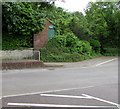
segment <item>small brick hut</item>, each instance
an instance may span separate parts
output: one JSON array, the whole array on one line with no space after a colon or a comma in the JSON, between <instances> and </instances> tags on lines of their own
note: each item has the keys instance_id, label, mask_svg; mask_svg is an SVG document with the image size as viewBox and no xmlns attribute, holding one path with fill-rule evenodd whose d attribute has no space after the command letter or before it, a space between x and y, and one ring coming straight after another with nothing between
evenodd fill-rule
<instances>
[{"instance_id":1,"label":"small brick hut","mask_svg":"<svg viewBox=\"0 0 120 109\"><path fill-rule=\"evenodd\" d=\"M54 26L47 20L45 22L44 30L43 31L39 33L34 35L34 50L40 50L40 48L43 48L45 46L49 39L48 37L49 29L50 26Z\"/></svg>"}]
</instances>

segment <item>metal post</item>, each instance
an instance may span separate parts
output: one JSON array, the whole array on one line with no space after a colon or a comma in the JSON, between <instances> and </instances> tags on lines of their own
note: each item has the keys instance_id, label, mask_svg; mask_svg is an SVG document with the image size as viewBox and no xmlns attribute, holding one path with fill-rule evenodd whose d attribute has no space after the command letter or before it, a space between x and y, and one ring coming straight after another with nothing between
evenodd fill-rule
<instances>
[{"instance_id":1,"label":"metal post","mask_svg":"<svg viewBox=\"0 0 120 109\"><path fill-rule=\"evenodd\" d=\"M40 60L40 50L39 52L39 62Z\"/></svg>"}]
</instances>

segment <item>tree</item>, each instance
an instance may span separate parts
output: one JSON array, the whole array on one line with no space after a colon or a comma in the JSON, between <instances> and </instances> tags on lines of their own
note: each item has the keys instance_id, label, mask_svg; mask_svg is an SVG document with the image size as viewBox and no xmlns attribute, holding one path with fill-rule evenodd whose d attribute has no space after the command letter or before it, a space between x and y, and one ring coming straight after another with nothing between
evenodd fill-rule
<instances>
[{"instance_id":1,"label":"tree","mask_svg":"<svg viewBox=\"0 0 120 109\"><path fill-rule=\"evenodd\" d=\"M55 5L45 2L33 2L35 3L29 2L4 2L2 5L3 14L2 15L3 20L2 24L3 32L3 45L7 45L7 39L9 39L9 41L14 41L16 42L14 43L11 42L12 46L19 46L32 47L33 41L33 35L38 33L39 32L43 30L44 26L45 19L49 19L54 24L56 31L57 34L64 34L66 30L67 31L69 30L67 26L68 26L68 16L70 16L70 14L66 12L64 12L62 8L59 8L55 7ZM20 42L20 43L16 43L18 42ZM11 37L11 40L10 39ZM16 41L17 39L17 42Z\"/></svg>"},{"instance_id":2,"label":"tree","mask_svg":"<svg viewBox=\"0 0 120 109\"><path fill-rule=\"evenodd\" d=\"M12 2L14 3L3 3L3 26L3 30L5 30L4 28L7 28L9 33L12 34L14 33L25 36L29 36L30 35L38 32L43 29L42 25L44 22L44 18L43 20L41 14L36 11L35 12L31 4L32 3L23 2L25 3L16 3Z\"/></svg>"},{"instance_id":3,"label":"tree","mask_svg":"<svg viewBox=\"0 0 120 109\"><path fill-rule=\"evenodd\" d=\"M71 16L73 16L70 23L70 28L71 30L79 39L84 40L88 40L89 38L92 34L92 31L91 33L88 27L88 23L87 20L84 15L80 12L75 12L71 14L73 15Z\"/></svg>"},{"instance_id":4,"label":"tree","mask_svg":"<svg viewBox=\"0 0 120 109\"><path fill-rule=\"evenodd\" d=\"M119 10L116 3L106 2L98 2L94 3L90 2L88 6L85 12L86 12L86 17L89 24L89 29L94 33L92 37L94 39L95 39L99 40L104 47L111 46L111 45L115 47L117 46L117 43L116 43L118 39L118 32L116 31L118 31L117 27L118 29L118 25L119 17L118 16Z\"/></svg>"},{"instance_id":5,"label":"tree","mask_svg":"<svg viewBox=\"0 0 120 109\"><path fill-rule=\"evenodd\" d=\"M15 40L14 46L20 46L31 47L33 43L32 44L33 40L33 35L41 31L42 31L44 23L44 19L41 13L36 10L34 10L33 5L32 3L28 2L4 2L2 5L2 15L3 23L2 21L3 35L3 42L7 43L6 40L11 38L12 39L14 40L17 39L17 42L21 42L17 44ZM11 43L13 46L12 42ZM6 34L7 32L7 36ZM4 43L3 44L4 46Z\"/></svg>"}]
</instances>

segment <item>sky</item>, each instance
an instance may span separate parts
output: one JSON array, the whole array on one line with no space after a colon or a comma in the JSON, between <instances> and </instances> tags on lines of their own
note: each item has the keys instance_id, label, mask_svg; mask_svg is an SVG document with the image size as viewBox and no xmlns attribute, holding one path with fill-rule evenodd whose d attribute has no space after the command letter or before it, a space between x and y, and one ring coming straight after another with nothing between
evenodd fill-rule
<instances>
[{"instance_id":1,"label":"sky","mask_svg":"<svg viewBox=\"0 0 120 109\"><path fill-rule=\"evenodd\" d=\"M93 2L97 0L65 0L65 4L64 2L56 1L55 4L56 6L64 8L64 9L69 11L70 12L79 11L80 12L84 12L84 10L86 7L88 3L88 2L92 1Z\"/></svg>"}]
</instances>

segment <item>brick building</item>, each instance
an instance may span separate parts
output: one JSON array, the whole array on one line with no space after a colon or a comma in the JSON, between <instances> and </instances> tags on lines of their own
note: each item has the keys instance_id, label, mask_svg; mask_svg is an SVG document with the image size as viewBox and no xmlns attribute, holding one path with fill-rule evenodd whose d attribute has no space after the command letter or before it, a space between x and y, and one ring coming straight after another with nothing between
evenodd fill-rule
<instances>
[{"instance_id":1,"label":"brick building","mask_svg":"<svg viewBox=\"0 0 120 109\"><path fill-rule=\"evenodd\" d=\"M34 50L39 50L39 49L44 47L48 41L49 39L50 38L54 36L54 31L53 26L47 19L45 22L44 30L43 31L39 33L34 35ZM51 35L52 35L52 36L51 37Z\"/></svg>"}]
</instances>

